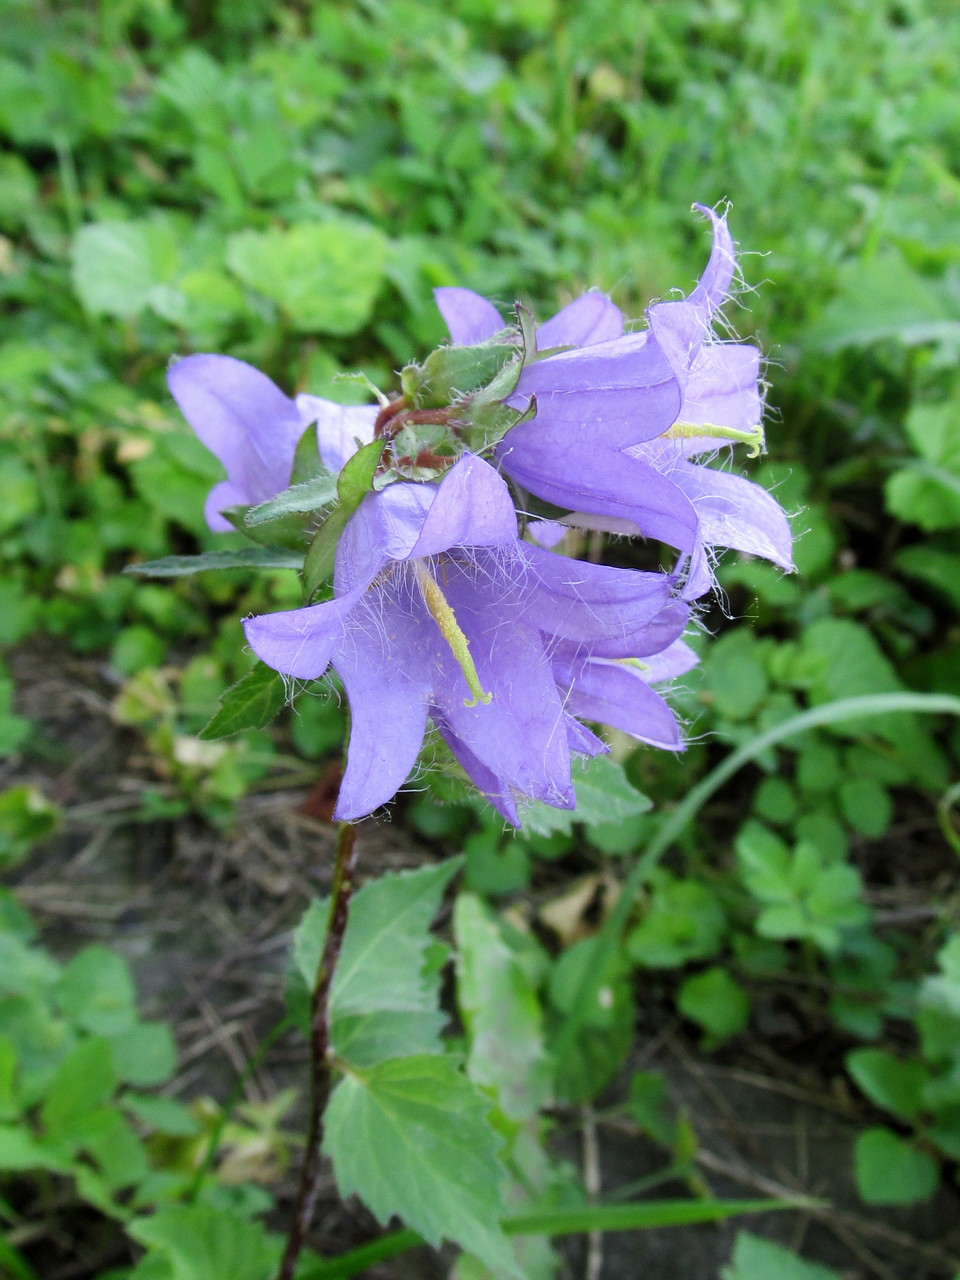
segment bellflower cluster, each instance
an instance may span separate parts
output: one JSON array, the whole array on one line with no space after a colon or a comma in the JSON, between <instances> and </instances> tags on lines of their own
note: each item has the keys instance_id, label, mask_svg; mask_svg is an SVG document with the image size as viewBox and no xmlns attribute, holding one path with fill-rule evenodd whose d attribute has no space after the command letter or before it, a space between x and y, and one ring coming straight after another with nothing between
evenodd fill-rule
<instances>
[{"instance_id":1,"label":"bellflower cluster","mask_svg":"<svg viewBox=\"0 0 960 1280\"><path fill-rule=\"evenodd\" d=\"M658 748L683 749L677 720L653 685L686 672L696 659L681 637L694 600L712 585L711 549L732 546L790 568L790 533L782 510L766 492L740 477L705 466L698 459L738 440L761 444L759 354L753 346L716 340L713 324L734 278L735 258L724 218L704 209L714 225L708 269L690 298L652 305L645 330L626 334L620 311L600 293L587 293L536 330L521 308L516 326L506 325L490 302L462 288L436 290L452 343L402 372L400 397L368 406L343 406L308 394L289 398L258 370L230 357L198 354L177 362L168 373L171 390L187 420L228 473L207 497L206 516L212 530L238 528L256 541L304 553L304 607L245 620L248 645L266 665L294 679L315 680L332 667L343 684L352 717L346 767L334 817L355 821L390 800L415 768L429 720L472 782L509 822L519 824L518 803L529 799L572 809L571 759L608 750L588 724L606 724ZM548 521L657 539L680 552L673 573L653 573L586 563L548 549L562 530ZM517 509L509 482L539 504L546 522L532 523Z\"/></svg>"}]
</instances>

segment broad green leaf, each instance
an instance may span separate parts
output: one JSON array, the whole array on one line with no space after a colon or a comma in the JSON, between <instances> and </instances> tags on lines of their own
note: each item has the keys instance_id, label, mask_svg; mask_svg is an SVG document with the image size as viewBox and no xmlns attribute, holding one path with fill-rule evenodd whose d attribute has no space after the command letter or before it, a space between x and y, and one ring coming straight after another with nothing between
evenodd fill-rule
<instances>
[{"instance_id":1,"label":"broad green leaf","mask_svg":"<svg viewBox=\"0 0 960 1280\"><path fill-rule=\"evenodd\" d=\"M825 308L818 321L809 331L806 339L810 345L832 349L861 346L892 339L911 345L960 337L960 320L949 310L936 286L913 270L898 252L892 250L867 260L856 260L845 265L840 274L840 292Z\"/></svg>"},{"instance_id":2,"label":"broad green leaf","mask_svg":"<svg viewBox=\"0 0 960 1280\"><path fill-rule=\"evenodd\" d=\"M333 575L336 552L340 537L349 520L371 488L384 447L384 440L376 440L359 449L346 463L337 478L337 502L324 521L310 545L303 564L303 585L305 598L309 601L324 582Z\"/></svg>"},{"instance_id":3,"label":"broad green leaf","mask_svg":"<svg viewBox=\"0 0 960 1280\"><path fill-rule=\"evenodd\" d=\"M841 810L845 818L856 831L876 840L887 832L893 817L893 806L888 790L874 778L849 777L842 782L838 794Z\"/></svg>"},{"instance_id":4,"label":"broad green leaf","mask_svg":"<svg viewBox=\"0 0 960 1280\"><path fill-rule=\"evenodd\" d=\"M298 331L346 335L354 333L367 322L383 277L386 243L381 231L362 222L341 219L298 224L286 229L273 228L265 231L245 230L230 237L227 249L227 265L243 282L278 304Z\"/></svg>"},{"instance_id":5,"label":"broad green leaf","mask_svg":"<svg viewBox=\"0 0 960 1280\"><path fill-rule=\"evenodd\" d=\"M245 730L261 728L273 720L286 701L286 685L282 675L259 661L251 670L221 695L217 710L198 735L204 741L222 738Z\"/></svg>"},{"instance_id":6,"label":"broad green leaf","mask_svg":"<svg viewBox=\"0 0 960 1280\"><path fill-rule=\"evenodd\" d=\"M175 1072L177 1061L176 1044L170 1027L164 1022L141 1021L114 1036L110 1040L115 1072L121 1081L140 1087L156 1086L165 1083Z\"/></svg>"},{"instance_id":7,"label":"broad green leaf","mask_svg":"<svg viewBox=\"0 0 960 1280\"><path fill-rule=\"evenodd\" d=\"M846 1059L847 1069L860 1087L875 1103L903 1119L910 1121L916 1118L923 1105L924 1088L930 1079L930 1072L922 1063L915 1061L903 1061L882 1049L864 1048L848 1052Z\"/></svg>"},{"instance_id":8,"label":"broad green leaf","mask_svg":"<svg viewBox=\"0 0 960 1280\"><path fill-rule=\"evenodd\" d=\"M715 894L705 885L693 880L677 880L667 872L658 872L654 880L649 904L639 923L627 936L627 948L632 960L639 965L652 968L670 968L713 955L719 950L726 928L726 915Z\"/></svg>"},{"instance_id":9,"label":"broad green leaf","mask_svg":"<svg viewBox=\"0 0 960 1280\"><path fill-rule=\"evenodd\" d=\"M460 893L454 908L454 933L457 950L457 989L458 1005L468 1033L467 1071L476 1083L494 1089L500 1109L510 1118L521 1120L532 1117L550 1101L551 1069L544 1046L542 1010L534 987L523 964L505 940L496 920L473 893Z\"/></svg>"},{"instance_id":10,"label":"broad green leaf","mask_svg":"<svg viewBox=\"0 0 960 1280\"><path fill-rule=\"evenodd\" d=\"M433 1052L439 1048L439 1033L447 1018L439 1010L439 974L427 971L428 953L433 944L430 928L447 885L460 866L460 858L413 871L386 874L364 886L352 899L348 923L331 993L332 1040L337 1053L355 1066L367 1066L388 1058ZM308 990L312 989L326 936L328 903L315 901L294 934L294 962Z\"/></svg>"},{"instance_id":11,"label":"broad green leaf","mask_svg":"<svg viewBox=\"0 0 960 1280\"><path fill-rule=\"evenodd\" d=\"M860 1134L855 1144L854 1168L859 1195L868 1204L913 1204L926 1199L933 1194L938 1182L938 1167L933 1159L888 1129L875 1127Z\"/></svg>"},{"instance_id":12,"label":"broad green leaf","mask_svg":"<svg viewBox=\"0 0 960 1280\"><path fill-rule=\"evenodd\" d=\"M791 1251L778 1244L741 1231L736 1238L731 1266L723 1269L721 1275L723 1280L779 1280L840 1280L838 1273L830 1268L804 1260Z\"/></svg>"},{"instance_id":13,"label":"broad green leaf","mask_svg":"<svg viewBox=\"0 0 960 1280\"><path fill-rule=\"evenodd\" d=\"M246 526L256 526L288 514L315 512L334 501L338 495L338 481L334 474L325 474L292 486L273 498L247 510L244 516Z\"/></svg>"},{"instance_id":14,"label":"broad green leaf","mask_svg":"<svg viewBox=\"0 0 960 1280\"><path fill-rule=\"evenodd\" d=\"M134 1221L127 1228L130 1235L149 1250L156 1253L170 1264L169 1280L271 1280L279 1257L279 1242L268 1239L262 1225L231 1211L202 1204L163 1206L150 1217Z\"/></svg>"},{"instance_id":15,"label":"broad green leaf","mask_svg":"<svg viewBox=\"0 0 960 1280\"><path fill-rule=\"evenodd\" d=\"M57 999L63 1013L78 1026L95 1035L113 1036L133 1026L137 1019L135 987L127 962L117 953L101 946L89 946L77 954L65 969L57 989Z\"/></svg>"},{"instance_id":16,"label":"broad green leaf","mask_svg":"<svg viewBox=\"0 0 960 1280\"><path fill-rule=\"evenodd\" d=\"M487 1120L489 1104L448 1057L422 1055L383 1063L359 1075L348 1074L337 1086L326 1112L324 1149L331 1158L341 1196L357 1193L382 1224L395 1214L435 1246L451 1239L496 1271L521 1278L509 1244L501 1230L503 1170L497 1157L500 1141Z\"/></svg>"},{"instance_id":17,"label":"broad green leaf","mask_svg":"<svg viewBox=\"0 0 960 1280\"><path fill-rule=\"evenodd\" d=\"M117 1082L110 1046L106 1039L90 1038L80 1042L58 1067L41 1108L41 1118L45 1127L52 1132L68 1127L112 1098Z\"/></svg>"},{"instance_id":18,"label":"broad green leaf","mask_svg":"<svg viewBox=\"0 0 960 1280\"><path fill-rule=\"evenodd\" d=\"M574 810L560 810L540 802L534 802L524 807L521 814L522 828L525 833L537 835L550 835L556 832L570 832L575 822L587 825L617 822L647 812L651 807L650 799L635 789L628 780L621 765L606 756L597 756L589 761L573 778L577 802Z\"/></svg>"},{"instance_id":19,"label":"broad green leaf","mask_svg":"<svg viewBox=\"0 0 960 1280\"><path fill-rule=\"evenodd\" d=\"M686 979L680 987L677 998L677 1006L681 1013L702 1027L706 1033L709 1047L714 1047L743 1030L749 1020L750 1001L743 987L721 966L713 966Z\"/></svg>"},{"instance_id":20,"label":"broad green leaf","mask_svg":"<svg viewBox=\"0 0 960 1280\"><path fill-rule=\"evenodd\" d=\"M555 1083L557 1094L567 1101L582 1101L596 1096L622 1064L632 1042L635 1018L634 1004L630 987L623 977L624 959L616 954L605 966L600 982L585 995L584 977L592 968L597 950L597 938L580 939L558 957L549 976L548 989L551 1004L560 1016L557 1023L560 1033L575 1015L582 1030L558 1064Z\"/></svg>"},{"instance_id":21,"label":"broad green leaf","mask_svg":"<svg viewBox=\"0 0 960 1280\"><path fill-rule=\"evenodd\" d=\"M124 573L163 578L184 576L204 571L238 568L287 569L301 569L303 557L282 549L254 546L229 550L222 550L187 556L175 555L163 557L156 560L125 565Z\"/></svg>"},{"instance_id":22,"label":"broad green leaf","mask_svg":"<svg viewBox=\"0 0 960 1280\"><path fill-rule=\"evenodd\" d=\"M89 224L76 231L71 251L74 286L86 310L92 314L102 314L125 318L135 316L149 305L155 289L170 282L178 270L178 253L176 236L168 222L157 219L152 221L106 222Z\"/></svg>"},{"instance_id":23,"label":"broad green leaf","mask_svg":"<svg viewBox=\"0 0 960 1280\"><path fill-rule=\"evenodd\" d=\"M59 1173L71 1173L73 1166L68 1156L55 1145L45 1143L33 1137L24 1124L11 1125L0 1125L0 1172L14 1172L35 1169L47 1169Z\"/></svg>"}]
</instances>

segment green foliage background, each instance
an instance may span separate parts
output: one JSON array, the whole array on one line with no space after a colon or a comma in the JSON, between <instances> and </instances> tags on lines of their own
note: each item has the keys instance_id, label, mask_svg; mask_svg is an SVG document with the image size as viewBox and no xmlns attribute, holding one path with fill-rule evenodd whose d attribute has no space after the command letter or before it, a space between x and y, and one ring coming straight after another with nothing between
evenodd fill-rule
<instances>
[{"instance_id":1,"label":"green foliage background","mask_svg":"<svg viewBox=\"0 0 960 1280\"><path fill-rule=\"evenodd\" d=\"M763 753L736 793L741 819L708 812L668 865L646 876L609 989L611 1007L587 1010L584 1041L546 1086L550 1039L577 999L590 938L551 957L534 953L490 912L524 892L542 861L621 872L718 756L805 709L842 697L910 691L959 694L960 518L960 142L955 125L960 30L950 1L762 0L494 0L175 4L170 0L100 0L99 5L3 0L0 17L0 644L50 643L105 658L122 687L115 716L140 730L173 779L152 798L155 813L230 822L232 804L292 750L309 762L335 753L344 724L336 704L307 697L284 729L205 746L196 739L224 687L247 671L239 618L300 602L290 573L234 571L166 584L120 576L129 561L236 545L204 529L202 499L220 472L180 419L162 377L171 356L204 349L230 353L262 367L286 389L365 401L366 387L336 377L359 368L388 389L398 368L443 339L430 290L452 283L547 314L588 286L604 288L629 315L696 278L707 253L691 202L729 202L745 280L727 319L768 353L770 458L750 470L795 516L797 577L730 557L719 569L729 616L709 615L716 638L694 637L704 659L677 697L693 739L680 761L616 744L622 771L582 778L579 821L532 811L527 834L515 839L475 806L416 798L401 811L417 836L465 854L465 886L457 908L460 998L474 1080L496 1091L498 1070L476 1038L496 997L526 1063L525 1087L498 1102L533 1114L546 1097L591 1098L621 1064L632 1025L636 971L673 974L669 998L712 1047L744 1032L754 1000L791 972L822 984L818 1015L848 1049L851 1080L890 1120L866 1130L851 1157L866 1202L919 1200L960 1150L960 989L955 894L937 898L933 925L920 936L877 921L869 890L909 879L896 842L909 823L941 824L941 869L960 848L948 794L960 746L956 729L905 713L809 731ZM101 1052L111 1028L83 1021L69 981L33 956L21 917L6 922L22 988L6 994L70 1028L22 1104ZM41 795L13 786L0 796L0 859L14 864L57 820ZM12 682L0 664L0 752L12 768L53 747L15 708ZM458 1074L427 1059L418 1089L453 1100L468 1087ZM171 1207L138 1236L159 1258L183 1228ZM729 1275L753 1280L774 1255L744 1236ZM638 1105L646 1129L677 1149L677 1132ZM74 1137L45 1157L60 1168L91 1140ZM101 1167L86 1196L112 1203L111 1174ZM42 1116L52 1134L65 1121L49 1098ZM148 1276L194 1275L175 1261ZM107 1093L137 1079L112 1070ZM368 1006L352 1010L361 1045Z\"/></svg>"}]
</instances>

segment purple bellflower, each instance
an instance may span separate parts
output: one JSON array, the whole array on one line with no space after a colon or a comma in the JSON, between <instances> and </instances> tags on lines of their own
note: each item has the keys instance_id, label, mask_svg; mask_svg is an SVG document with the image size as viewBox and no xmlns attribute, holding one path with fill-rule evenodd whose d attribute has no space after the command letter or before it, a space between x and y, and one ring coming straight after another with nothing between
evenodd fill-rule
<instances>
[{"instance_id":1,"label":"purple bellflower","mask_svg":"<svg viewBox=\"0 0 960 1280\"><path fill-rule=\"evenodd\" d=\"M730 547L772 560L786 570L792 569L790 528L779 504L757 484L692 461L738 439L760 447L762 410L758 350L751 345L715 340L714 327L719 309L728 296L737 261L724 216L698 205L712 223L713 243L707 269L687 299L657 303L647 310L647 329L625 334L622 312L602 293L587 293L567 306L537 330L537 347L543 355L526 364L508 404L523 409L536 397L536 416L512 428L496 449L499 466L530 493L571 513L566 522L617 533L641 534L676 547L688 562L684 596L694 599L712 586L710 548ZM454 344L476 344L503 329L504 323L493 304L466 289L444 288L434 292Z\"/></svg>"},{"instance_id":2,"label":"purple bellflower","mask_svg":"<svg viewBox=\"0 0 960 1280\"><path fill-rule=\"evenodd\" d=\"M360 443L371 441L378 406L345 406L303 393L290 400L266 375L236 358L202 353L181 359L168 371L168 383L177 404L200 440L224 465L228 478L211 489L205 504L205 517L213 532L229 531L234 527L220 512L236 505L251 506L275 496L289 485L296 447L307 427L316 422L320 459L329 471L338 472Z\"/></svg>"},{"instance_id":3,"label":"purple bellflower","mask_svg":"<svg viewBox=\"0 0 960 1280\"><path fill-rule=\"evenodd\" d=\"M529 798L572 809L571 753L593 755L607 748L574 717L603 718L640 740L673 750L682 748L674 716L648 682L687 669L690 655L678 638L687 620L688 608L675 597L672 577L574 561L520 540L512 498L496 469L476 456L465 453L437 483L394 482L367 495L349 521L337 547L333 599L312 606L248 619L244 624L248 644L267 665L296 679L318 679L331 664L343 683L352 716L346 768L334 817L357 820L391 799L415 767L429 717L467 774L508 821L518 823L517 800Z\"/></svg>"}]
</instances>

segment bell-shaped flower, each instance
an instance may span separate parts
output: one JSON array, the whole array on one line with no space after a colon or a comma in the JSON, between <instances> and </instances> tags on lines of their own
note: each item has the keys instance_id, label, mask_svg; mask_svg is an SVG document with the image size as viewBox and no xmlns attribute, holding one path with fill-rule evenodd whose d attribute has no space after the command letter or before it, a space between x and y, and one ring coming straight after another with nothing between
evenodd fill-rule
<instances>
[{"instance_id":1,"label":"bell-shaped flower","mask_svg":"<svg viewBox=\"0 0 960 1280\"><path fill-rule=\"evenodd\" d=\"M719 308L729 295L737 260L724 216L696 205L712 221L713 245L706 271L689 298L655 304L647 310L647 329L624 334L622 314L602 293L586 293L537 330L539 357L527 363L507 404L522 410L536 397L536 416L509 431L496 450L500 467L530 493L571 513L568 521L584 527L643 535L676 547L688 561L685 595L693 599L711 586L710 548L732 547L771 559L786 570L792 568L790 530L782 509L766 491L747 480L688 460L742 439L758 447L762 441L759 351L751 345L716 340L714 329ZM492 304L464 289L440 289L436 300L455 343L482 341L504 326Z\"/></svg>"},{"instance_id":2,"label":"bell-shaped flower","mask_svg":"<svg viewBox=\"0 0 960 1280\"><path fill-rule=\"evenodd\" d=\"M345 406L305 393L289 399L266 375L242 361L223 355L199 354L181 359L168 370L168 384L177 404L200 440L223 464L228 478L211 489L205 504L205 516L212 531L229 531L234 526L220 513L233 506L252 506L275 496L290 484L294 455L303 433L315 422L321 463L331 472L338 472L359 443L371 440L378 406Z\"/></svg>"},{"instance_id":3,"label":"bell-shaped flower","mask_svg":"<svg viewBox=\"0 0 960 1280\"><path fill-rule=\"evenodd\" d=\"M592 717L587 675L580 670L588 654L641 655L666 649L676 641L688 617L670 577L585 563L562 557L519 539L516 514L507 486L492 465L466 453L438 483L396 482L366 496L348 524L337 549L333 599L313 606L248 619L244 625L249 645L267 665L297 679L318 679L331 664L343 683L352 716L347 763L334 817L353 821L390 800L415 767L429 717L473 781L510 821L517 822L516 800L529 797L562 808L574 807L570 753L595 754L604 744L574 719L574 704ZM638 738L674 748L682 744L664 703L637 697L616 714L617 724Z\"/></svg>"}]
</instances>

